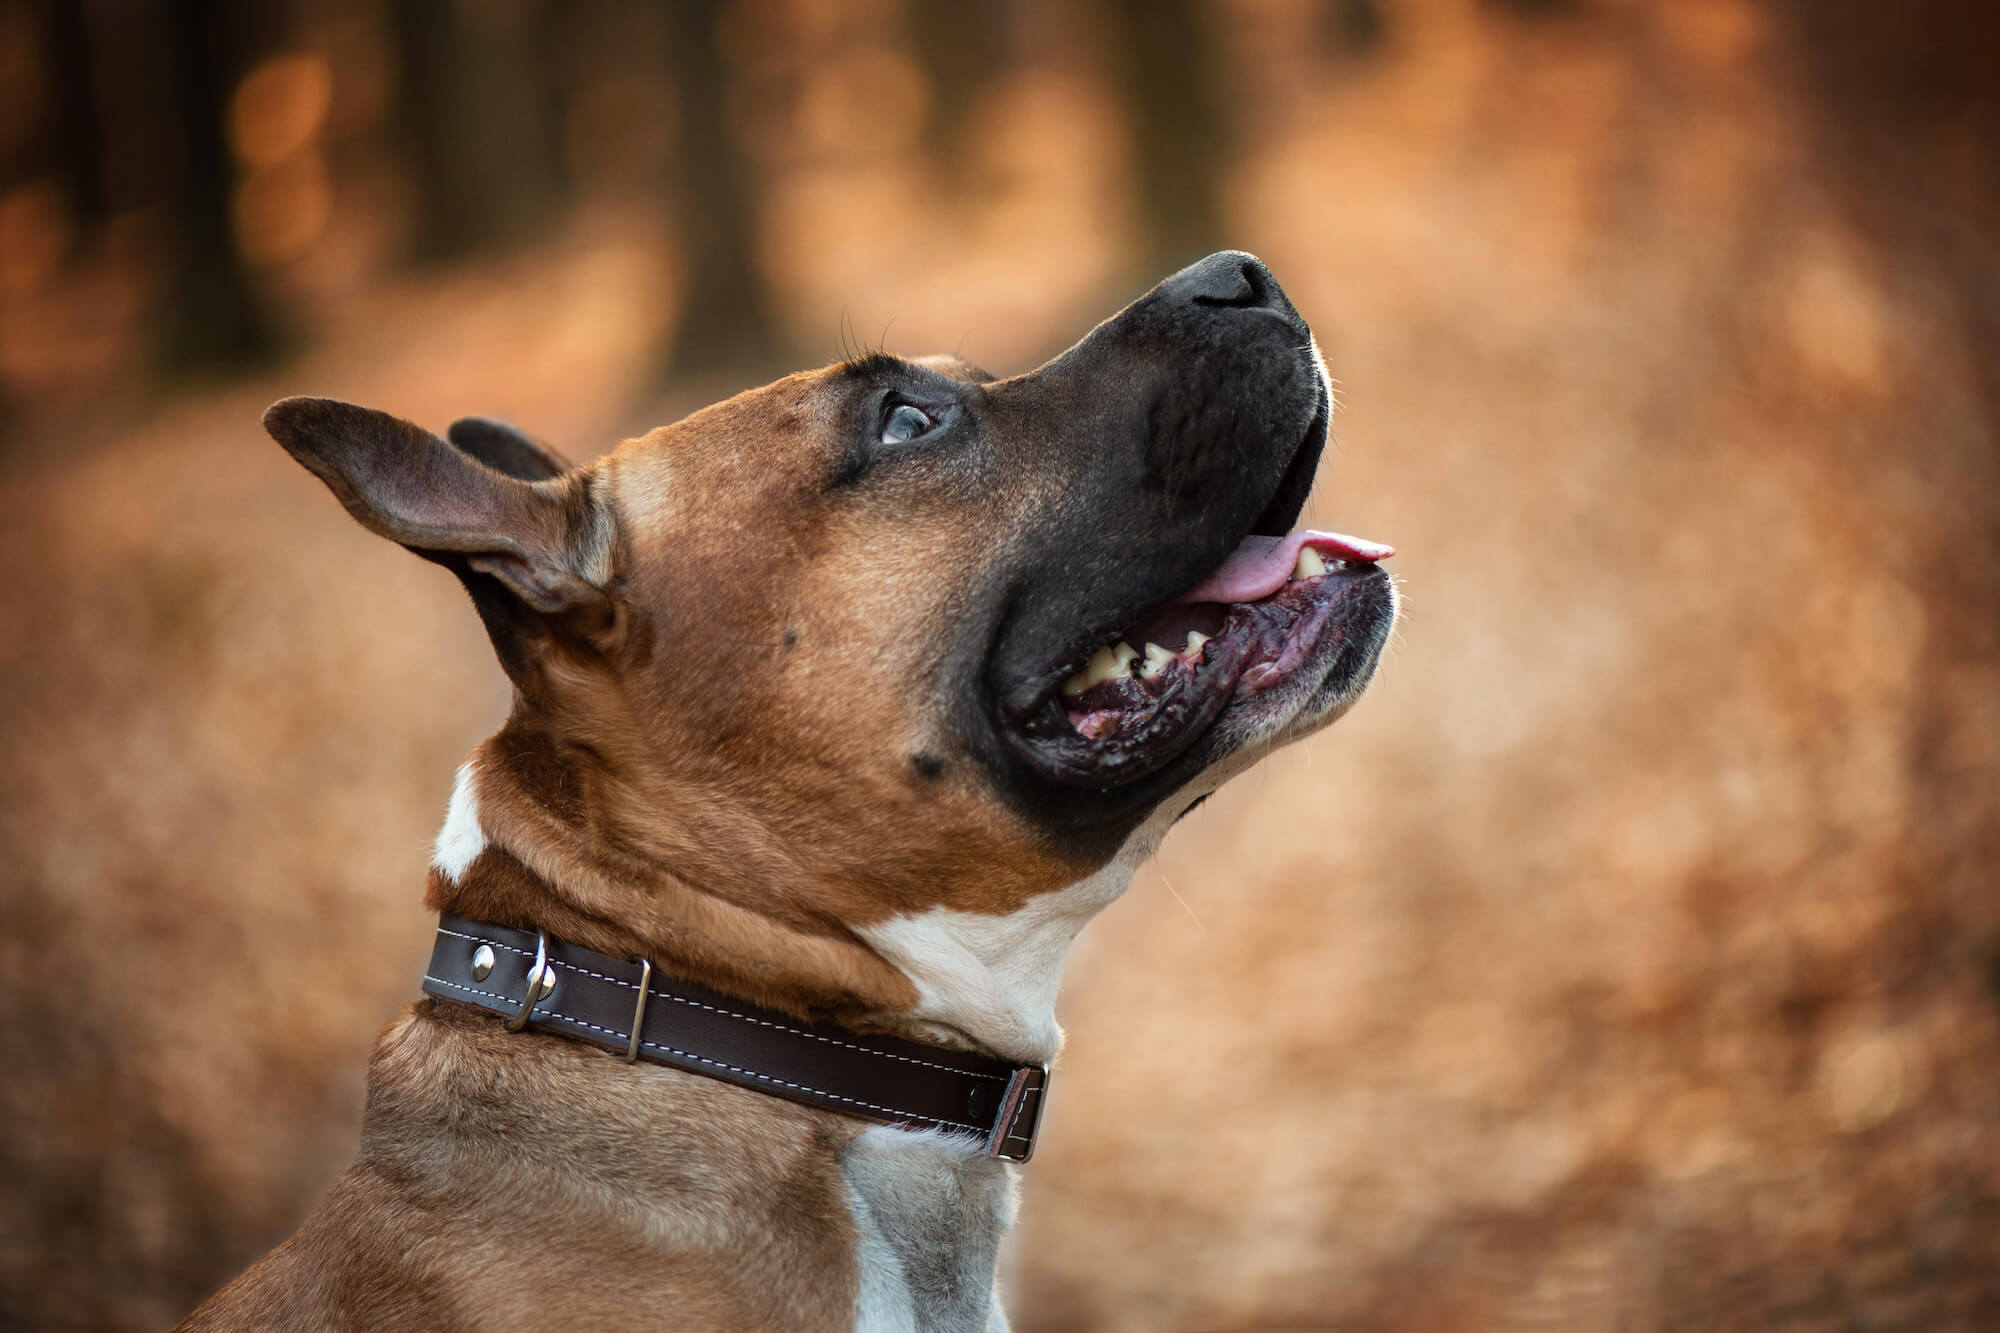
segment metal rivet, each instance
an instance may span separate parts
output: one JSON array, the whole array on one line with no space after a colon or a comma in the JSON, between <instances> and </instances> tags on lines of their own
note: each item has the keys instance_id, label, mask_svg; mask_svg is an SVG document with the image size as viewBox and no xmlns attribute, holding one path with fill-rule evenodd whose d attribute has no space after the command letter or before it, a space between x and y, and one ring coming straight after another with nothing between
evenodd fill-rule
<instances>
[{"instance_id":1,"label":"metal rivet","mask_svg":"<svg viewBox=\"0 0 2000 1333\"><path fill-rule=\"evenodd\" d=\"M531 985L532 997L531 1003L536 1003L552 994L556 986L557 972L553 963L544 963L538 984ZM531 976L531 983L535 980Z\"/></svg>"},{"instance_id":2,"label":"metal rivet","mask_svg":"<svg viewBox=\"0 0 2000 1333\"><path fill-rule=\"evenodd\" d=\"M496 962L496 954L492 947L481 943L473 953L471 968L472 976L475 981L483 981L491 974Z\"/></svg>"}]
</instances>

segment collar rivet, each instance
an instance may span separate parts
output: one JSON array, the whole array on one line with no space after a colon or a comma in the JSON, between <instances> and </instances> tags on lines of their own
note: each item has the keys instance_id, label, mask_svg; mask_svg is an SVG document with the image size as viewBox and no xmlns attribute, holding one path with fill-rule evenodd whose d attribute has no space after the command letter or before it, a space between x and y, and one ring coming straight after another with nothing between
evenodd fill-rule
<instances>
[{"instance_id":1,"label":"collar rivet","mask_svg":"<svg viewBox=\"0 0 2000 1333\"><path fill-rule=\"evenodd\" d=\"M475 949L472 957L471 968L472 977L476 981L483 981L491 974L496 962L496 953L490 945L482 944Z\"/></svg>"}]
</instances>

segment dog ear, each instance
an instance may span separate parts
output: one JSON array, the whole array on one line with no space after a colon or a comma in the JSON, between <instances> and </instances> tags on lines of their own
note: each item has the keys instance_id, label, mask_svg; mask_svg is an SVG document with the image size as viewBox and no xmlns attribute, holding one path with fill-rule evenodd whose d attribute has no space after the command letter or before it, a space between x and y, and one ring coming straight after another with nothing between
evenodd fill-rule
<instances>
[{"instance_id":1,"label":"dog ear","mask_svg":"<svg viewBox=\"0 0 2000 1333\"><path fill-rule=\"evenodd\" d=\"M422 555L453 567L473 586L472 574L488 575L533 610L550 615L602 605L606 595L578 572L577 542L588 522L588 502L580 487L556 481L531 482L502 472L406 420L336 400L293 396L274 404L263 417L266 430L297 460L319 477L362 525ZM494 621L477 585L472 589L491 628ZM533 457L550 460L536 448Z\"/></svg>"},{"instance_id":2,"label":"dog ear","mask_svg":"<svg viewBox=\"0 0 2000 1333\"><path fill-rule=\"evenodd\" d=\"M574 466L548 446L510 425L490 418L468 417L455 422L446 430L449 441L485 465L514 478L531 482L552 479L572 470Z\"/></svg>"}]
</instances>

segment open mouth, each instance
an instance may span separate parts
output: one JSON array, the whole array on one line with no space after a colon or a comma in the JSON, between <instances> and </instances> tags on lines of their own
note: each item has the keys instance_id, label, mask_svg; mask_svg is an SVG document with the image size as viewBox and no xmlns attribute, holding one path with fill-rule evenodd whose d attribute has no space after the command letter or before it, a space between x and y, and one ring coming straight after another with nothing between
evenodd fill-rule
<instances>
[{"instance_id":1,"label":"open mouth","mask_svg":"<svg viewBox=\"0 0 2000 1333\"><path fill-rule=\"evenodd\" d=\"M1332 533L1303 531L1281 536L1250 535L1211 575L1178 599L1146 610L1044 699L1020 727L1043 772L1061 783L1101 790L1138 780L1166 766L1198 740L1227 708L1258 706L1261 697L1302 678L1324 678L1346 644L1346 607L1365 582L1383 577L1374 566L1394 553L1387 545Z\"/></svg>"}]
</instances>

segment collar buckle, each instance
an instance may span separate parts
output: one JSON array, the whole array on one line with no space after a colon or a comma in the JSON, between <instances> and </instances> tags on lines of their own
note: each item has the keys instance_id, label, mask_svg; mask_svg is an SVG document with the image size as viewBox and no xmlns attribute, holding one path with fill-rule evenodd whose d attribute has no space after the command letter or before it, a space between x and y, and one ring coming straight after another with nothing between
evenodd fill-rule
<instances>
[{"instance_id":1,"label":"collar buckle","mask_svg":"<svg viewBox=\"0 0 2000 1333\"><path fill-rule=\"evenodd\" d=\"M990 1159L1027 1163L1033 1155L1049 1073L1046 1064L1016 1068L1010 1077L1003 1094L1000 1108L988 1137L985 1154Z\"/></svg>"},{"instance_id":2,"label":"collar buckle","mask_svg":"<svg viewBox=\"0 0 2000 1333\"><path fill-rule=\"evenodd\" d=\"M549 956L549 939L545 930L538 929L536 954L527 974L525 995L519 1010L506 1024L506 1031L517 1034L525 1028L536 1005L553 993L556 982L556 969Z\"/></svg>"}]
</instances>

